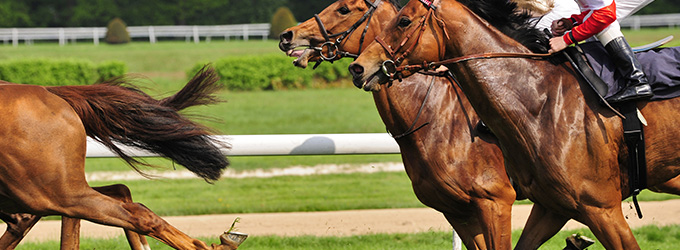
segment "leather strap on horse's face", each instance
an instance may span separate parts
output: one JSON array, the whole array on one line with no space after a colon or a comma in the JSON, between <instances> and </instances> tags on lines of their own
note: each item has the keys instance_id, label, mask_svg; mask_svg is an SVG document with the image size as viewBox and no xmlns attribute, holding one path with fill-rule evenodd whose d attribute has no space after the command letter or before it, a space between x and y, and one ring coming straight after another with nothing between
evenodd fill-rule
<instances>
[{"instance_id":1,"label":"leather strap on horse's face","mask_svg":"<svg viewBox=\"0 0 680 250\"><path fill-rule=\"evenodd\" d=\"M399 44L397 48L393 48L384 41L380 36L376 36L375 40L387 51L391 59L392 60L387 60L382 63L382 69L383 73L393 80L395 76L399 77L398 74L405 69L399 66L402 62L415 48L423 34L427 26L427 22L430 18L434 18L434 12L436 9L435 2L436 0L418 0L424 4L428 11L420 21L417 27L407 34ZM400 54L396 53L401 50L416 32L418 32L416 39L409 47ZM439 53L443 53L442 48Z\"/></svg>"},{"instance_id":2,"label":"leather strap on horse's face","mask_svg":"<svg viewBox=\"0 0 680 250\"><path fill-rule=\"evenodd\" d=\"M328 61L332 62L339 59L338 55L355 58L359 56L346 52L344 52L339 49L339 45L346 37L357 29L364 21L368 20L361 37L359 51L360 51L363 44L364 38L370 23L373 14L382 0L376 0L375 2L371 2L368 0L364 0L369 8L360 19L356 22L348 29L342 32L329 35L328 31L317 13L314 17L320 29L325 41L320 47L312 48L318 51L323 61ZM318 61L314 68L318 66L321 61ZM332 38L336 38L335 41L331 40Z\"/></svg>"}]
</instances>

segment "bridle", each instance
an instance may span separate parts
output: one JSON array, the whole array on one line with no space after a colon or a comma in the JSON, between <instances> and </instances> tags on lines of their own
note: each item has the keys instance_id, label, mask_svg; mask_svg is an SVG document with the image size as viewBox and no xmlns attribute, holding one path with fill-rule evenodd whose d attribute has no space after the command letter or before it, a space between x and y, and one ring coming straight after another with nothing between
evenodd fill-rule
<instances>
[{"instance_id":1,"label":"bridle","mask_svg":"<svg viewBox=\"0 0 680 250\"><path fill-rule=\"evenodd\" d=\"M348 30L334 34L329 34L318 14L315 14L314 17L318 25L325 40L319 47L312 47L315 51L319 52L321 59L317 62L313 68L316 68L323 61L333 62L340 59L342 57L348 57L356 59L359 55L340 50L338 45L342 43L343 40L351 34L366 20L366 23L360 39L359 51L361 51L365 36L369 27L373 14L382 0L376 0L374 3L368 0L364 0L369 7L369 8L360 19L355 22Z\"/></svg>"},{"instance_id":2,"label":"bridle","mask_svg":"<svg viewBox=\"0 0 680 250\"><path fill-rule=\"evenodd\" d=\"M399 44L397 48L393 48L384 41L380 36L376 36L375 40L387 51L391 59L383 61L381 68L383 73L391 80L400 79L403 71L407 71L414 72L422 70L433 70L440 66L448 64L454 64L478 59L501 58L519 58L544 59L552 55L551 53L524 53L504 52L486 53L469 55L433 62L422 62L421 64L401 65L403 61L415 48L427 27L428 20L433 19L439 24L447 40L449 39L443 20L435 16L436 7L435 4L438 0L418 0L429 10L420 21L417 28L412 30ZM414 42L400 54L397 54L406 44L417 31L418 33ZM440 43L439 58L443 58L445 40Z\"/></svg>"}]
</instances>

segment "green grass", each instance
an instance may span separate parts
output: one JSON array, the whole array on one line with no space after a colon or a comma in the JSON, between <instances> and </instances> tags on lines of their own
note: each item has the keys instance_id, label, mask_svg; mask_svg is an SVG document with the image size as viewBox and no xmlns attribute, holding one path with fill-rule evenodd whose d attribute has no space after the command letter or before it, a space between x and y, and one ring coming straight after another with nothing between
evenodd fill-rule
<instances>
[{"instance_id":1,"label":"green grass","mask_svg":"<svg viewBox=\"0 0 680 250\"><path fill-rule=\"evenodd\" d=\"M353 164L360 165L369 163L386 162L401 162L401 156L397 154L386 154L382 155L308 155L302 156L298 155L294 156L229 156L231 164L229 168L235 171L261 169L284 168L292 166L314 166L326 164ZM113 171L121 172L132 171L121 159L115 158L86 158L86 172ZM149 168L141 167L142 170L171 171L173 168L173 163L167 159L159 158L142 158L142 160L150 164L157 166L157 168ZM182 166L174 166L178 169L182 169Z\"/></svg>"},{"instance_id":2,"label":"green grass","mask_svg":"<svg viewBox=\"0 0 680 250\"><path fill-rule=\"evenodd\" d=\"M239 249L246 250L282 250L286 249L305 250L333 249L362 250L395 250L399 249L412 250L451 249L451 232L446 232L431 231L427 232L408 234L378 234L343 237L317 237L309 236L289 237L267 236L250 236ZM659 227L655 226L647 226L633 230L639 245L644 249L675 250L680 243L680 225ZM107 249L111 250L124 249L129 249L126 242L123 236L110 240L94 239L82 239L81 244L81 249ZM545 243L540 249L562 249L565 245L564 239L571 234L578 233L594 239L594 237L590 231L585 229L562 231ZM19 245L18 250L27 249L58 249L58 241L51 241L42 243L28 242ZM150 245L152 249L172 249L157 241L150 238ZM518 239L521 231L515 230L512 235L514 245ZM199 238L207 243L219 243L216 238ZM595 244L587 249L598 250L604 249L600 243Z\"/></svg>"},{"instance_id":3,"label":"green grass","mask_svg":"<svg viewBox=\"0 0 680 250\"><path fill-rule=\"evenodd\" d=\"M424 207L416 198L411 188L410 181L404 172L392 172L393 173L315 175L298 177L288 176L269 178L224 179L210 185L199 179L171 180L145 180L102 182L98 181L89 183L94 186L122 183L130 187L134 200L142 203L161 216L212 214L311 211L324 211L365 209Z\"/></svg>"},{"instance_id":4,"label":"green grass","mask_svg":"<svg viewBox=\"0 0 680 250\"><path fill-rule=\"evenodd\" d=\"M628 42L633 46L638 46L653 42L670 35L674 35L674 40L665 45L667 47L680 46L680 27L675 27L673 28L649 28L638 30L634 30L626 29L622 30Z\"/></svg>"}]
</instances>

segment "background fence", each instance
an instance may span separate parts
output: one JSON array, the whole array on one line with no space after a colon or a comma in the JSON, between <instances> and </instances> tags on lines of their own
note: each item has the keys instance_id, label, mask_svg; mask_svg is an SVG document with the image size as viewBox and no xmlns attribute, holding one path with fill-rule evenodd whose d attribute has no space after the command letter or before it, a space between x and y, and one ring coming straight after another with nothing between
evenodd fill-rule
<instances>
[{"instance_id":1,"label":"background fence","mask_svg":"<svg viewBox=\"0 0 680 250\"><path fill-rule=\"evenodd\" d=\"M222 148L222 152L226 155L233 156L253 156L276 155L327 155L350 154L395 154L400 153L398 145L390 135L385 133L362 133L358 134L294 134L262 135L239 135L227 136L221 135L215 137L221 141L230 144L232 149ZM87 152L87 157L119 157L104 146L88 137ZM158 156L147 151L137 149L128 147L121 147L132 156L141 157Z\"/></svg>"},{"instance_id":2,"label":"background fence","mask_svg":"<svg viewBox=\"0 0 680 250\"><path fill-rule=\"evenodd\" d=\"M232 37L240 38L247 41L250 37L260 37L264 40L269 35L270 23L260 23L257 24L221 25L205 26L128 26L127 29L131 38L138 38L147 39L152 43L156 43L159 38L183 38L187 41L192 41L198 43L202 37L208 42L213 37L219 37L228 40ZM16 47L21 40L28 44L32 44L34 40L57 40L62 47L70 40L73 44L78 40L92 40L95 45L99 44L99 40L104 38L106 34L106 27L79 27L75 28L0 28L0 39L5 44L11 43Z\"/></svg>"}]
</instances>

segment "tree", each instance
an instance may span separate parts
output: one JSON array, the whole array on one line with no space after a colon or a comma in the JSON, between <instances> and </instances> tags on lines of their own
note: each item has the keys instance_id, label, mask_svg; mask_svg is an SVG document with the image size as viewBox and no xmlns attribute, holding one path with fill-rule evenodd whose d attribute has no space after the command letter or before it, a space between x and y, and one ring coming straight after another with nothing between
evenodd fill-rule
<instances>
[{"instance_id":1,"label":"tree","mask_svg":"<svg viewBox=\"0 0 680 250\"><path fill-rule=\"evenodd\" d=\"M0 3L0 27L30 27L32 24L29 14L29 8L22 2L4 1Z\"/></svg>"},{"instance_id":2,"label":"tree","mask_svg":"<svg viewBox=\"0 0 680 250\"><path fill-rule=\"evenodd\" d=\"M297 22L291 11L286 7L279 7L272 17L270 24L271 24L270 31L270 37L275 39L279 37L277 36L286 29L293 26L297 25Z\"/></svg>"}]
</instances>

